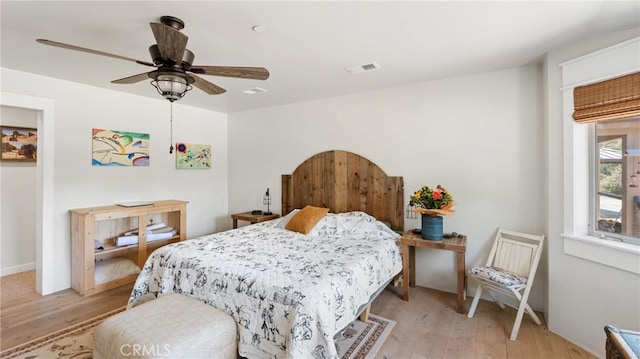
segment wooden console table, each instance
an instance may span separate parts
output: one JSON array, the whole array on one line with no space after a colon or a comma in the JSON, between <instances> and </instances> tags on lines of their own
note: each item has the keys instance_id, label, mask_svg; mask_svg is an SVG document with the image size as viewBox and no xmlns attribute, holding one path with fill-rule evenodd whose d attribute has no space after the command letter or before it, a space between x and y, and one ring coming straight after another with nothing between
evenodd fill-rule
<instances>
[{"instance_id":1,"label":"wooden console table","mask_svg":"<svg viewBox=\"0 0 640 359\"><path fill-rule=\"evenodd\" d=\"M168 244L186 240L186 206L188 202L177 200L163 200L151 202L147 205L128 207L116 205L74 209L70 209L71 239L71 287L83 296L93 295L135 281L139 275L130 271L124 275L96 276L96 272L113 273L119 272L115 268L126 268L121 264L114 264L113 259L128 259L133 266L142 269L148 257L155 249ZM156 240L151 240L152 235L146 226L161 223L164 228L171 227L175 232L156 233ZM116 242L118 237L130 236L131 244L118 246ZM96 241L100 244L100 249L96 249Z\"/></svg>"},{"instance_id":2,"label":"wooden console table","mask_svg":"<svg viewBox=\"0 0 640 359\"><path fill-rule=\"evenodd\" d=\"M409 286L415 287L415 248L419 247L435 249L447 250L456 252L457 272L457 312L465 314L465 308L464 303L466 295L466 289L465 282L466 278L465 267L465 257L467 237L465 236L450 238L445 238L441 241L423 240L420 234L415 234L411 231L407 231L400 239L403 259L403 278L402 282L403 300L409 301Z\"/></svg>"}]
</instances>

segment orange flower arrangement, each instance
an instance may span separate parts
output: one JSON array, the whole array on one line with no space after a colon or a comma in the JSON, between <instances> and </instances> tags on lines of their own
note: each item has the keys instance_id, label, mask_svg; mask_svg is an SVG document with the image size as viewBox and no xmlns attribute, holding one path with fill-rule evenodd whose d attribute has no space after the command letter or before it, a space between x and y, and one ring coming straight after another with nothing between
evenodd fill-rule
<instances>
[{"instance_id":1,"label":"orange flower arrangement","mask_svg":"<svg viewBox=\"0 0 640 359\"><path fill-rule=\"evenodd\" d=\"M410 198L411 203L416 207L412 211L429 215L442 215L446 216L451 215L455 212L451 208L453 205L453 199L450 193L442 186L438 185L435 190L427 186L422 186L422 188L414 193Z\"/></svg>"}]
</instances>

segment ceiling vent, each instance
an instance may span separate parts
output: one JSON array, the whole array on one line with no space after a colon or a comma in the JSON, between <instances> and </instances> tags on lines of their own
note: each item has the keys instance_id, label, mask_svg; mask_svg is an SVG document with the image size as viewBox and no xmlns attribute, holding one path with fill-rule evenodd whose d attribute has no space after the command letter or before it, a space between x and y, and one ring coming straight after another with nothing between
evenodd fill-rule
<instances>
[{"instance_id":1,"label":"ceiling vent","mask_svg":"<svg viewBox=\"0 0 640 359\"><path fill-rule=\"evenodd\" d=\"M359 73L371 71L376 70L381 68L380 65L375 62L371 62L371 63L347 67L344 69L352 74L359 74Z\"/></svg>"},{"instance_id":2,"label":"ceiling vent","mask_svg":"<svg viewBox=\"0 0 640 359\"><path fill-rule=\"evenodd\" d=\"M243 93L250 95L251 95L259 93L263 93L267 92L267 90L259 87L255 87L243 91Z\"/></svg>"}]
</instances>

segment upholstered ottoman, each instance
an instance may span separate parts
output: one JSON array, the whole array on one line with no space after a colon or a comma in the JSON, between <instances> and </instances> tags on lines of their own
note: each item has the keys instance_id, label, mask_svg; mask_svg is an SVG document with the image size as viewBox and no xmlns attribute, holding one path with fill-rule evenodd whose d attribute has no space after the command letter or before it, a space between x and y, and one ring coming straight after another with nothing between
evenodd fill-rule
<instances>
[{"instance_id":1,"label":"upholstered ottoman","mask_svg":"<svg viewBox=\"0 0 640 359\"><path fill-rule=\"evenodd\" d=\"M237 358L236 324L232 317L217 309L192 298L178 294L167 294L108 318L94 330L94 347L93 358L98 359L131 358Z\"/></svg>"}]
</instances>

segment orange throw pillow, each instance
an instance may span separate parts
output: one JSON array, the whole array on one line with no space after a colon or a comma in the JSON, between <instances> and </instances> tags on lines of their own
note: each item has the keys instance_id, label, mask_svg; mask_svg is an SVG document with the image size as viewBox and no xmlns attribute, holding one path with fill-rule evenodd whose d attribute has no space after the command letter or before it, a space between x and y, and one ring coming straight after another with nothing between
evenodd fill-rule
<instances>
[{"instance_id":1,"label":"orange throw pillow","mask_svg":"<svg viewBox=\"0 0 640 359\"><path fill-rule=\"evenodd\" d=\"M329 208L324 208L307 205L301 210L289 221L285 227L286 229L304 234L308 234L319 221L321 219L329 212Z\"/></svg>"}]
</instances>

